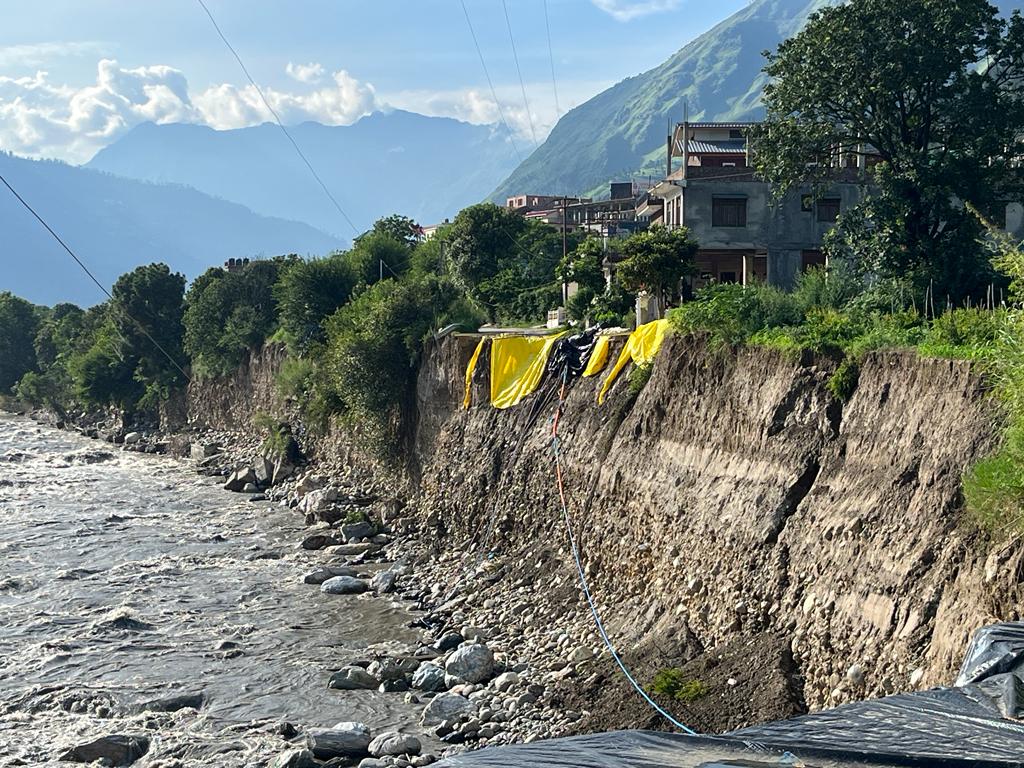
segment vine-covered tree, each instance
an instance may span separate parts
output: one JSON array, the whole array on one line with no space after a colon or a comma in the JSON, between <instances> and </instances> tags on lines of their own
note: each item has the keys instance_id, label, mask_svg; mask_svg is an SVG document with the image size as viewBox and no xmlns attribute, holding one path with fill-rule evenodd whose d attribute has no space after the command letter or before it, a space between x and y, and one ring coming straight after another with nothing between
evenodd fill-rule
<instances>
[{"instance_id":1,"label":"vine-covered tree","mask_svg":"<svg viewBox=\"0 0 1024 768\"><path fill-rule=\"evenodd\" d=\"M885 276L911 276L953 296L962 296L989 278L978 244L979 224L961 205L966 200L990 215L1022 189L1015 163L1021 155L1024 132L1024 22L1017 12L1005 19L988 0L859 0L823 9L812 16L804 29L767 56L766 119L751 135L757 171L781 192L809 183L819 189L836 175L839 157L870 157L871 196L842 218L829 248L858 262L859 268Z\"/></svg>"},{"instance_id":2,"label":"vine-covered tree","mask_svg":"<svg viewBox=\"0 0 1024 768\"><path fill-rule=\"evenodd\" d=\"M22 376L36 367L34 348L34 340L39 324L39 316L34 305L6 291L0 293L0 392L8 392L20 380Z\"/></svg>"},{"instance_id":3,"label":"vine-covered tree","mask_svg":"<svg viewBox=\"0 0 1024 768\"><path fill-rule=\"evenodd\" d=\"M619 247L621 254L627 258L618 265L617 278L630 291L645 291L656 296L662 307L667 299L675 295L682 278L695 273L694 257L699 245L692 238L688 229L684 227L669 230L662 226L653 226L648 230L631 235Z\"/></svg>"}]
</instances>

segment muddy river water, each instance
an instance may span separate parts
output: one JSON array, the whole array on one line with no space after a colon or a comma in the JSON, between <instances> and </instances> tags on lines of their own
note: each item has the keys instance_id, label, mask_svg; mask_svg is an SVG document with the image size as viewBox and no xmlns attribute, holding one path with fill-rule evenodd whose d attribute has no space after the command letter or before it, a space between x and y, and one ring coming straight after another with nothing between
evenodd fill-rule
<instances>
[{"instance_id":1,"label":"muddy river water","mask_svg":"<svg viewBox=\"0 0 1024 768\"><path fill-rule=\"evenodd\" d=\"M422 708L404 702L402 695L327 689L328 676L347 661L381 652L407 650L419 635L407 626L412 616L400 604L377 598L324 595L301 579L324 555L299 549L303 520L294 511L267 503L253 504L172 460L122 452L108 445L0 413L0 765L52 764L70 746L111 734L146 734L153 745L138 766L259 765L287 747L278 729L284 721L303 728L359 719L375 729L411 727ZM184 695L202 697L202 707L167 713L146 711L144 703Z\"/></svg>"}]
</instances>

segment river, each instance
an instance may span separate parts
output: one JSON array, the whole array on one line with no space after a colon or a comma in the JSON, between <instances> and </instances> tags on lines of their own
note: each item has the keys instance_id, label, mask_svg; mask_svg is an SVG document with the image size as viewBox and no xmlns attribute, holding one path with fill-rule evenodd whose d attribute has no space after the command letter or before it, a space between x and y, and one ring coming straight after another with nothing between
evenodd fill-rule
<instances>
[{"instance_id":1,"label":"river","mask_svg":"<svg viewBox=\"0 0 1024 768\"><path fill-rule=\"evenodd\" d=\"M303 728L359 719L375 729L406 727L416 722L421 708L404 702L403 695L327 689L328 675L351 659L412 648L420 635L406 626L413 616L400 604L377 598L324 595L301 578L324 555L299 549L304 521L292 510L226 492L214 481L198 477L179 461L122 452L111 446L0 412L0 766L50 764L70 746L111 734L147 735L153 744L139 766L259 766L288 746L277 730L284 721ZM203 696L202 708L167 713L141 711L143 702L195 693Z\"/></svg>"}]
</instances>

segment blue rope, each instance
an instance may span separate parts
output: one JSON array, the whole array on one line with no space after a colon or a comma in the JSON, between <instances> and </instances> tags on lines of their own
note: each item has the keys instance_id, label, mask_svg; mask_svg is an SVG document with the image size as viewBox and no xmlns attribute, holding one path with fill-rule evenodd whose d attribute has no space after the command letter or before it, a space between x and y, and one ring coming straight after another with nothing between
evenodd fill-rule
<instances>
[{"instance_id":1,"label":"blue rope","mask_svg":"<svg viewBox=\"0 0 1024 768\"><path fill-rule=\"evenodd\" d=\"M655 701L635 679L621 658L606 631L586 579L571 521L566 501L561 468L560 442L557 435L558 421L564 402L565 387L567 380L567 368L563 373L563 384L554 421L552 440L552 448L554 453L560 501L569 539L581 586L599 633L605 645L623 674L632 686L654 710L679 729L687 734L695 736L699 734L675 718Z\"/></svg>"}]
</instances>

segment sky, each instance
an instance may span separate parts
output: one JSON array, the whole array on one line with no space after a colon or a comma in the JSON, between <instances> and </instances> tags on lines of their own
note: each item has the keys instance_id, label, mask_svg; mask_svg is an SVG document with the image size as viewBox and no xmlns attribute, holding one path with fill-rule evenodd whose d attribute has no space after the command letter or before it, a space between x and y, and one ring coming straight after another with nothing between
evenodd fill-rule
<instances>
[{"instance_id":1,"label":"sky","mask_svg":"<svg viewBox=\"0 0 1024 768\"><path fill-rule=\"evenodd\" d=\"M460 0L205 0L208 8L277 113L288 125L308 120L335 125L350 124L372 111L397 108L480 123L506 122L525 147L542 142L558 117L616 82L656 66L688 42L747 4L748 0L546 0L552 53L550 57L544 0L463 0L497 96L495 102ZM267 122L272 116L213 27L198 0L4 0L0 28L0 150L82 164L140 122L191 122L226 130Z\"/></svg>"}]
</instances>

